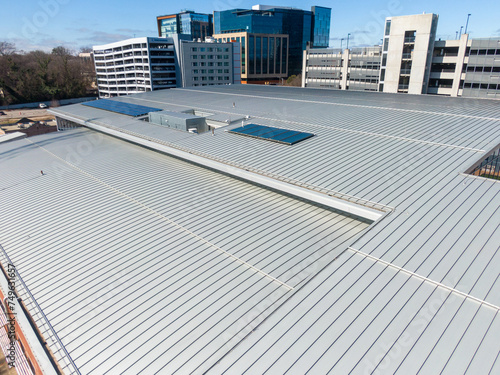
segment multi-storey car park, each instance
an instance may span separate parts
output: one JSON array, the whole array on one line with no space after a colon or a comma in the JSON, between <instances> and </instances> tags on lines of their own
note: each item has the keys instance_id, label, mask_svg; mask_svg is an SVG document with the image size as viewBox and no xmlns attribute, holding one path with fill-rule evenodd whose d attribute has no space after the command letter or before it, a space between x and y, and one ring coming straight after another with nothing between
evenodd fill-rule
<instances>
[{"instance_id":1,"label":"multi-storey car park","mask_svg":"<svg viewBox=\"0 0 500 375\"><path fill-rule=\"evenodd\" d=\"M464 34L457 40L435 40L438 17L434 13L417 15L393 17L387 18L382 45L348 50L316 48L306 49L303 56L302 87L386 92L393 93L430 94L448 96L478 97L494 99L500 97L500 38L469 38L469 34ZM364 64L366 59L373 64Z\"/></svg>"},{"instance_id":2,"label":"multi-storey car park","mask_svg":"<svg viewBox=\"0 0 500 375\"><path fill-rule=\"evenodd\" d=\"M493 374L500 373L500 281L500 189L498 160L500 111L497 101L474 99L244 85L232 85L156 91L51 109L61 131L0 144L0 183L3 194L0 213L0 261L4 268L15 267L15 286L26 311L17 319L46 374L55 363L66 373L193 373L222 374L303 373ZM5 294L8 280L1 275L0 284ZM198 126L198 134L189 131L190 126Z\"/></svg>"}]
</instances>

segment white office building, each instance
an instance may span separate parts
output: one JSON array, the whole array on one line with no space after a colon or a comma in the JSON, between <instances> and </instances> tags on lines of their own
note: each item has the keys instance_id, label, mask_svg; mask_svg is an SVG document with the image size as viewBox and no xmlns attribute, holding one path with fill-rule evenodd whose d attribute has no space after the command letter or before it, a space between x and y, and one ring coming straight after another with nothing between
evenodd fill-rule
<instances>
[{"instance_id":1,"label":"white office building","mask_svg":"<svg viewBox=\"0 0 500 375\"><path fill-rule=\"evenodd\" d=\"M164 38L141 37L93 47L95 66L100 97L111 97L169 88L177 87L176 70L176 61L173 38Z\"/></svg>"}]
</instances>

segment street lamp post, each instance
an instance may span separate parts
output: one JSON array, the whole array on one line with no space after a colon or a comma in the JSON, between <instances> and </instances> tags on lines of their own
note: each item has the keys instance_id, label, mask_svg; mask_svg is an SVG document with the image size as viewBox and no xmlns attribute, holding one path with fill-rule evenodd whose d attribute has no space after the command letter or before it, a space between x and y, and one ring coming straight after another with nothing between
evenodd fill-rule
<instances>
[{"instance_id":1,"label":"street lamp post","mask_svg":"<svg viewBox=\"0 0 500 375\"><path fill-rule=\"evenodd\" d=\"M341 38L341 46L340 47L342 53L342 43L345 38Z\"/></svg>"},{"instance_id":2,"label":"street lamp post","mask_svg":"<svg viewBox=\"0 0 500 375\"><path fill-rule=\"evenodd\" d=\"M463 26L460 27L459 40L461 38Z\"/></svg>"},{"instance_id":3,"label":"street lamp post","mask_svg":"<svg viewBox=\"0 0 500 375\"><path fill-rule=\"evenodd\" d=\"M346 49L349 49L349 38L351 34L349 33L348 32L347 41L347 45Z\"/></svg>"},{"instance_id":4,"label":"street lamp post","mask_svg":"<svg viewBox=\"0 0 500 375\"><path fill-rule=\"evenodd\" d=\"M467 19L466 25L465 28L465 32L463 33L467 34L468 25L470 16L472 15L470 14L468 14Z\"/></svg>"}]
</instances>

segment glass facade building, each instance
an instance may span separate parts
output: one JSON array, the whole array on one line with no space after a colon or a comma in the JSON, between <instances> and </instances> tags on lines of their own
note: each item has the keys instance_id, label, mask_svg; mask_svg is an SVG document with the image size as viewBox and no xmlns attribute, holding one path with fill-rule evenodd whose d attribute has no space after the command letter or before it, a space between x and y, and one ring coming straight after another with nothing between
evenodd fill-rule
<instances>
[{"instance_id":1,"label":"glass facade building","mask_svg":"<svg viewBox=\"0 0 500 375\"><path fill-rule=\"evenodd\" d=\"M157 17L158 33L159 37L172 37L176 34L183 34L191 36L192 41L193 40L201 39L203 41L208 37L212 36L213 30L213 16L208 14L201 14L190 11L186 11L181 13Z\"/></svg>"},{"instance_id":2,"label":"glass facade building","mask_svg":"<svg viewBox=\"0 0 500 375\"><path fill-rule=\"evenodd\" d=\"M252 10L240 9L228 10L214 13L214 34L218 35L245 32L252 34L288 34L288 74L301 74L303 51L309 46L315 46L319 48L328 47L330 28L330 19L331 9L322 7L314 7L309 11L292 8L265 6L255 6ZM268 48L269 39L260 42Z\"/></svg>"},{"instance_id":3,"label":"glass facade building","mask_svg":"<svg viewBox=\"0 0 500 375\"><path fill-rule=\"evenodd\" d=\"M232 41L240 43L241 69L241 83L277 83L288 77L287 61L288 53L288 35L282 34L261 34L242 32L234 32L236 33L214 34L214 38L219 42L228 42Z\"/></svg>"},{"instance_id":4,"label":"glass facade building","mask_svg":"<svg viewBox=\"0 0 500 375\"><path fill-rule=\"evenodd\" d=\"M312 11L314 15L313 41L312 46L314 48L328 48L329 44L329 38L331 18L331 9L317 6L313 6Z\"/></svg>"}]
</instances>

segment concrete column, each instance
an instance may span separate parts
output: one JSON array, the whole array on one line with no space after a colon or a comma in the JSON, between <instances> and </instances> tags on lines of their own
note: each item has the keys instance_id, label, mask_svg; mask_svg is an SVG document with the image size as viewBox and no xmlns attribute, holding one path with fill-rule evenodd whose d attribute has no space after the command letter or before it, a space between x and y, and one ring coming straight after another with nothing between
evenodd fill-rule
<instances>
[{"instance_id":1,"label":"concrete column","mask_svg":"<svg viewBox=\"0 0 500 375\"><path fill-rule=\"evenodd\" d=\"M460 42L455 71L451 92L451 97L457 97L459 92L461 79L462 75L463 66L464 64L468 40L468 34L463 34L460 39Z\"/></svg>"},{"instance_id":2,"label":"concrete column","mask_svg":"<svg viewBox=\"0 0 500 375\"><path fill-rule=\"evenodd\" d=\"M347 86L347 85L348 65L350 53L348 49L345 49L342 54L342 64L341 71L342 75L341 84L342 90L346 90Z\"/></svg>"},{"instance_id":3,"label":"concrete column","mask_svg":"<svg viewBox=\"0 0 500 375\"><path fill-rule=\"evenodd\" d=\"M306 87L306 72L308 53L308 49L307 49L303 51L303 58L302 77L302 87Z\"/></svg>"}]
</instances>

